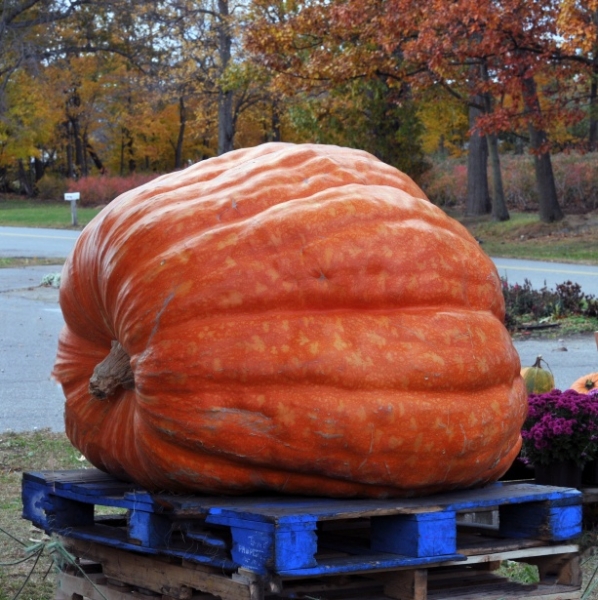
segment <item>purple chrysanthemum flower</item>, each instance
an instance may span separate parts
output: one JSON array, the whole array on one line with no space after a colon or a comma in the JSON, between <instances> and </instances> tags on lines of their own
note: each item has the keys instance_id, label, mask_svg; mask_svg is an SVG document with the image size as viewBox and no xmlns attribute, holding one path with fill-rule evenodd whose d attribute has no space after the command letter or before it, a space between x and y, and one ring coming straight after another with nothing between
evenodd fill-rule
<instances>
[{"instance_id":1,"label":"purple chrysanthemum flower","mask_svg":"<svg viewBox=\"0 0 598 600\"><path fill-rule=\"evenodd\" d=\"M522 458L527 464L545 464L565 460L573 460L582 465L586 462L595 458L598 453L598 389L595 393L581 394L571 389L563 391L556 389L544 394L530 394L528 398L528 415L522 430L523 445Z\"/></svg>"}]
</instances>

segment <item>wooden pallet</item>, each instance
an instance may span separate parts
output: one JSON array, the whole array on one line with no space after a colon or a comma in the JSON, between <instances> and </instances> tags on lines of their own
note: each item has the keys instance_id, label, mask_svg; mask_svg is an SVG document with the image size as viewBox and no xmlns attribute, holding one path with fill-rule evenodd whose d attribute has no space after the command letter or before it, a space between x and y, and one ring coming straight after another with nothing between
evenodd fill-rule
<instances>
[{"instance_id":1,"label":"wooden pallet","mask_svg":"<svg viewBox=\"0 0 598 600\"><path fill-rule=\"evenodd\" d=\"M375 584L386 597L417 599L436 596L432 582L440 567L459 572L456 580L469 579L474 570L476 586L481 593L480 566L507 559L539 561L546 572L561 578L569 598L576 597L574 578L565 575L561 565L574 559L578 548L571 542L581 532L582 494L577 490L513 482L500 482L480 489L459 491L422 498L393 500L344 500L320 498L243 496L235 497L180 496L169 494L152 494L116 480L94 469L23 474L23 516L45 531L60 536L76 557L101 566L101 576L131 586L142 586L152 579L150 574L158 569L159 577L148 589L168 597L185 599L185 593L209 593L228 600L265 597L270 591L277 593L314 579L338 591L339 581L371 585ZM61 584L83 585L87 580L65 572ZM466 516L489 512L497 516L484 525ZM499 584L495 580L484 583L491 588ZM116 573L112 556L119 556Z\"/></svg>"},{"instance_id":2,"label":"wooden pallet","mask_svg":"<svg viewBox=\"0 0 598 600\"><path fill-rule=\"evenodd\" d=\"M265 600L291 598L377 600L511 600L527 598L537 600L579 600L581 596L581 581L577 546L573 544L552 545L469 556L465 562L446 561L423 568L403 569L381 572L306 578L261 577L255 573L241 569L229 572L173 559L167 560L108 547L97 543L63 539L67 549L79 558L79 567L70 567L57 575L57 600L131 600L152 597L168 600ZM520 584L498 575L493 571L502 561L516 560L538 566L541 581L536 584Z\"/></svg>"}]
</instances>

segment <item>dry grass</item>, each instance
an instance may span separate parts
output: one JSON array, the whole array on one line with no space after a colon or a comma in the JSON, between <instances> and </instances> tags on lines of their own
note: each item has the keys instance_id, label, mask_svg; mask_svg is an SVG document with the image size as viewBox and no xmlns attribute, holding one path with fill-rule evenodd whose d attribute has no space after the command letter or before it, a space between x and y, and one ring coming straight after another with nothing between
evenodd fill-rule
<instances>
[{"instance_id":1,"label":"dry grass","mask_svg":"<svg viewBox=\"0 0 598 600\"><path fill-rule=\"evenodd\" d=\"M54 597L54 586L52 574L52 560L46 548L38 555L28 553L27 549L39 542L46 539L43 532L33 527L30 522L21 518L21 485L22 471L83 468L89 464L79 460L80 455L71 445L64 434L51 433L48 429L34 432L22 433L0 433L0 600L12 600L20 591L19 600L49 600Z\"/></svg>"}]
</instances>

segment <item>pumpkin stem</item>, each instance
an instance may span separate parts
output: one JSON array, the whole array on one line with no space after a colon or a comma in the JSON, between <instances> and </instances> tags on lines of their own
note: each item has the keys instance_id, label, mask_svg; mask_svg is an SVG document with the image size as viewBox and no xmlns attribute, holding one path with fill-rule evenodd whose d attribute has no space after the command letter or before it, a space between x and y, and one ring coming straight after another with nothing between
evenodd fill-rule
<instances>
[{"instance_id":1,"label":"pumpkin stem","mask_svg":"<svg viewBox=\"0 0 598 600\"><path fill-rule=\"evenodd\" d=\"M101 400L106 399L114 395L119 387L126 389L134 389L135 384L134 379L134 375L130 363L130 357L118 341L113 340L111 344L111 350L107 357L96 366L89 382L89 392L96 398Z\"/></svg>"},{"instance_id":2,"label":"pumpkin stem","mask_svg":"<svg viewBox=\"0 0 598 600\"><path fill-rule=\"evenodd\" d=\"M551 374L552 372L550 368L550 367L546 361L542 358L542 355L538 355L535 362L533 366L533 368L538 368L542 369L542 363L544 363L550 372Z\"/></svg>"}]
</instances>

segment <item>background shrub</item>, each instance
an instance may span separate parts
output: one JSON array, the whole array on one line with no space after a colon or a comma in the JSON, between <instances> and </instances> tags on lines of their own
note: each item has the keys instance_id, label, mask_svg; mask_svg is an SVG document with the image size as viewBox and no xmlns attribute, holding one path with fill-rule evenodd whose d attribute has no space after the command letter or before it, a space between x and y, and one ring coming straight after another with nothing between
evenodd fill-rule
<instances>
[{"instance_id":1,"label":"background shrub","mask_svg":"<svg viewBox=\"0 0 598 600\"><path fill-rule=\"evenodd\" d=\"M592 295L588 295L583 292L579 284L567 281L557 285L553 291L545 286L538 290L534 289L530 281L526 279L522 285L516 284L510 285L506 279L501 278L503 295L505 300L506 310L505 324L509 330L514 331L527 322L535 322L545 319L556 320L567 317L576 316L594 318L598 317L598 300Z\"/></svg>"},{"instance_id":2,"label":"background shrub","mask_svg":"<svg viewBox=\"0 0 598 600\"><path fill-rule=\"evenodd\" d=\"M560 206L569 213L592 211L598 209L598 153L581 154L577 153L561 153L552 155L552 163ZM536 185L533 156L527 154L523 155L505 154L501 156L501 169L506 200L509 209L522 212L538 210L538 197ZM466 199L467 187L467 166L462 158L448 158L434 163L433 167L421 177L420 184L430 199L440 207L463 205ZM491 190L491 179L489 183Z\"/></svg>"},{"instance_id":3,"label":"background shrub","mask_svg":"<svg viewBox=\"0 0 598 600\"><path fill-rule=\"evenodd\" d=\"M66 193L68 189L68 181L61 176L46 173L36 184L37 194L40 199L54 201L64 199L64 193Z\"/></svg>"},{"instance_id":4,"label":"background shrub","mask_svg":"<svg viewBox=\"0 0 598 600\"><path fill-rule=\"evenodd\" d=\"M116 177L103 175L86 177L76 181L68 181L68 192L80 192L80 206L98 206L107 204L121 194L132 189L148 182L156 178L158 174L134 174L124 177Z\"/></svg>"},{"instance_id":5,"label":"background shrub","mask_svg":"<svg viewBox=\"0 0 598 600\"><path fill-rule=\"evenodd\" d=\"M422 175L419 182L426 194L436 205L444 207L451 207L465 203L467 191L467 167L462 159L443 159L443 160L435 162L431 170Z\"/></svg>"}]
</instances>

